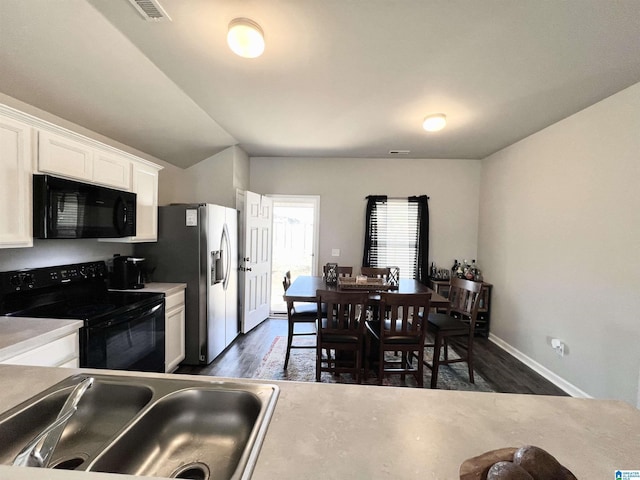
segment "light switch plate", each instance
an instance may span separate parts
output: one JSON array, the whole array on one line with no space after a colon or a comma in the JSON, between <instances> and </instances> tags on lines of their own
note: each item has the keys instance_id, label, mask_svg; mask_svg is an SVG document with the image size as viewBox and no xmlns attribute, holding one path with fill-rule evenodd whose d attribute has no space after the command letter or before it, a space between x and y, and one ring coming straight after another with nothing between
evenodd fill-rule
<instances>
[{"instance_id":1,"label":"light switch plate","mask_svg":"<svg viewBox=\"0 0 640 480\"><path fill-rule=\"evenodd\" d=\"M332 256L335 257L339 257L340 255L340 249L332 249Z\"/></svg>"}]
</instances>

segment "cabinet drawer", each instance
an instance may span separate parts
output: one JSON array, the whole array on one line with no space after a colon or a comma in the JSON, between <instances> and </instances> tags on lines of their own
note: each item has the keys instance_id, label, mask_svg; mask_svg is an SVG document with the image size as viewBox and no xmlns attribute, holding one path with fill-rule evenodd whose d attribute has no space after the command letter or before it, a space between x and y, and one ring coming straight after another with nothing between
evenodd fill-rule
<instances>
[{"instance_id":1,"label":"cabinet drawer","mask_svg":"<svg viewBox=\"0 0 640 480\"><path fill-rule=\"evenodd\" d=\"M36 348L10 358L4 361L4 364L40 366L55 366L66 365L71 361L79 357L79 341L78 332L58 339Z\"/></svg>"},{"instance_id":2,"label":"cabinet drawer","mask_svg":"<svg viewBox=\"0 0 640 480\"><path fill-rule=\"evenodd\" d=\"M165 312L167 312L174 308L185 304L185 294L184 290L179 292L166 297L165 300Z\"/></svg>"}]
</instances>

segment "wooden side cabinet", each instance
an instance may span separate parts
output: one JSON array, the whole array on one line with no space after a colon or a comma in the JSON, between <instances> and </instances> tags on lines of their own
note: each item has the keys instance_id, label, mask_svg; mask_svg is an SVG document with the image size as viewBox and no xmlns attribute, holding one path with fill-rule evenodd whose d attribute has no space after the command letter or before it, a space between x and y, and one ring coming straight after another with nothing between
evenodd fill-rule
<instances>
[{"instance_id":1,"label":"wooden side cabinet","mask_svg":"<svg viewBox=\"0 0 640 480\"><path fill-rule=\"evenodd\" d=\"M476 326L475 333L484 337L488 337L490 329L491 297L492 289L493 285L486 282L482 282L482 287L478 315L476 322ZM448 298L449 292L449 280L429 279L430 287L437 293Z\"/></svg>"}]
</instances>

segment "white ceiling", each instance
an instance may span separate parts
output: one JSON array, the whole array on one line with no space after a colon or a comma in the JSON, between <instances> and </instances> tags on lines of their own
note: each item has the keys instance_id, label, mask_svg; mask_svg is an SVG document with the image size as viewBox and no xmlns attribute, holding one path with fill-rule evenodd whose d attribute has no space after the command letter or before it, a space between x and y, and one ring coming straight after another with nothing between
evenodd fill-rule
<instances>
[{"instance_id":1,"label":"white ceiling","mask_svg":"<svg viewBox=\"0 0 640 480\"><path fill-rule=\"evenodd\" d=\"M411 158L483 158L640 80L640 0L159 0L173 21L146 23L127 0L0 0L0 91L183 168L237 143L251 156L389 157L389 150L410 150ZM266 50L262 57L247 60L233 55L224 42L229 20L243 16L258 22L265 32ZM428 133L420 128L424 115L444 111L450 123L441 133Z\"/></svg>"}]
</instances>

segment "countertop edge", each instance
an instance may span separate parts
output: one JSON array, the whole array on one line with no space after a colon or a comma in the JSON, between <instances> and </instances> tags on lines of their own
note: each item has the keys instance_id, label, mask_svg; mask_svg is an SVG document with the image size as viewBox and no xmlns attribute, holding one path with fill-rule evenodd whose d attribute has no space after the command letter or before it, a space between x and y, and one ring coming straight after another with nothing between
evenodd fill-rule
<instances>
[{"instance_id":1,"label":"countertop edge","mask_svg":"<svg viewBox=\"0 0 640 480\"><path fill-rule=\"evenodd\" d=\"M281 392L251 479L270 480L365 478L380 480L439 479L457 479L459 467L463 461L492 449L532 444L544 448L581 479L606 478L616 469L635 468L632 464L640 447L640 413L630 405L621 401L515 394L454 391L361 385L310 383L257 379L231 379L220 377L82 369L0 365L0 405L7 410L61 380L77 373L100 373L129 376L182 378L200 382L228 381L279 385ZM70 472L44 472L8 467L0 470L2 478L7 480L42 479L56 480L71 477ZM78 480L132 478L92 472L73 472ZM389 442L398 447L394 459L384 455ZM329 440L340 448L326 449Z\"/></svg>"},{"instance_id":2,"label":"countertop edge","mask_svg":"<svg viewBox=\"0 0 640 480\"><path fill-rule=\"evenodd\" d=\"M83 322L79 320L30 318L23 317L19 318L13 317L0 317L0 334L2 334L4 346L0 347L0 362L8 360L16 356L73 333L78 330L83 326Z\"/></svg>"},{"instance_id":3,"label":"countertop edge","mask_svg":"<svg viewBox=\"0 0 640 480\"><path fill-rule=\"evenodd\" d=\"M150 293L162 293L166 296L172 295L186 289L187 285L186 283L169 283L152 282L145 284L145 287L138 289L129 289L123 290L109 289L112 291L117 291Z\"/></svg>"}]
</instances>

